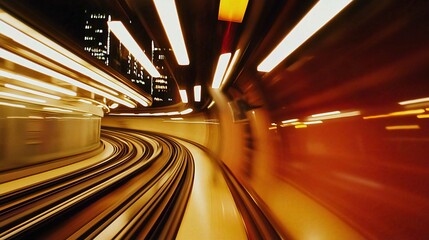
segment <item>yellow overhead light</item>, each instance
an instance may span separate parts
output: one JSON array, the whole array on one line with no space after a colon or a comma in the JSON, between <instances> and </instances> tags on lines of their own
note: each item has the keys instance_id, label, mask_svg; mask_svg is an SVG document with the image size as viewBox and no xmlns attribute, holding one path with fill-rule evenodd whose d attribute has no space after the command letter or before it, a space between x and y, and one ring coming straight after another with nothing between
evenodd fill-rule
<instances>
[{"instance_id":1,"label":"yellow overhead light","mask_svg":"<svg viewBox=\"0 0 429 240\"><path fill-rule=\"evenodd\" d=\"M20 95L6 92L0 92L0 96L2 96L16 100L23 100L35 103L46 103L46 100L30 97Z\"/></svg>"},{"instance_id":2,"label":"yellow overhead light","mask_svg":"<svg viewBox=\"0 0 429 240\"><path fill-rule=\"evenodd\" d=\"M421 119L424 118L429 118L429 114L420 114L422 115L417 115L417 118Z\"/></svg>"},{"instance_id":3,"label":"yellow overhead light","mask_svg":"<svg viewBox=\"0 0 429 240\"><path fill-rule=\"evenodd\" d=\"M218 17L219 20L235 22L241 23L244 17L246 9L248 4L248 0L222 0L220 1Z\"/></svg>"},{"instance_id":4,"label":"yellow overhead light","mask_svg":"<svg viewBox=\"0 0 429 240\"><path fill-rule=\"evenodd\" d=\"M288 120L283 120L282 123L285 124L295 122L296 122L300 119L290 119Z\"/></svg>"},{"instance_id":5,"label":"yellow overhead light","mask_svg":"<svg viewBox=\"0 0 429 240\"><path fill-rule=\"evenodd\" d=\"M338 111L330 111L332 112L328 112L316 114L310 115L313 117L319 117L331 115L339 114L342 112Z\"/></svg>"},{"instance_id":6,"label":"yellow overhead light","mask_svg":"<svg viewBox=\"0 0 429 240\"><path fill-rule=\"evenodd\" d=\"M397 125L393 126L386 126L385 129L388 130L415 130L420 129L420 126L418 125Z\"/></svg>"},{"instance_id":7,"label":"yellow overhead light","mask_svg":"<svg viewBox=\"0 0 429 240\"><path fill-rule=\"evenodd\" d=\"M78 87L90 92L103 96L114 101L122 104L131 108L135 107L134 105L126 101L93 87L71 78L67 76L57 72L38 64L21 57L4 49L0 48L0 57L33 70L41 73L55 78L63 81Z\"/></svg>"},{"instance_id":8,"label":"yellow overhead light","mask_svg":"<svg viewBox=\"0 0 429 240\"><path fill-rule=\"evenodd\" d=\"M116 96L120 94L110 89L115 89L128 96L145 106L148 106L149 100L141 95L131 88L123 84L119 84L114 79L110 80L87 67L83 65L85 63L78 59L78 57L50 40L42 36L35 32L28 31L27 27L6 13L0 13L0 33L23 45L54 61L74 70L106 86L110 87L109 92ZM34 36L30 36L31 33Z\"/></svg>"},{"instance_id":9,"label":"yellow overhead light","mask_svg":"<svg viewBox=\"0 0 429 240\"><path fill-rule=\"evenodd\" d=\"M92 105L92 102L84 99L79 99L78 101L91 105Z\"/></svg>"},{"instance_id":10,"label":"yellow overhead light","mask_svg":"<svg viewBox=\"0 0 429 240\"><path fill-rule=\"evenodd\" d=\"M189 108L185 110L180 112L181 115L188 114L194 111L193 110L192 108Z\"/></svg>"},{"instance_id":11,"label":"yellow overhead light","mask_svg":"<svg viewBox=\"0 0 429 240\"><path fill-rule=\"evenodd\" d=\"M144 69L153 77L159 77L161 76L157 70L149 59L125 27L121 21L109 21L108 24L109 28L113 33L121 42L135 58L139 62L143 65Z\"/></svg>"},{"instance_id":12,"label":"yellow overhead light","mask_svg":"<svg viewBox=\"0 0 429 240\"><path fill-rule=\"evenodd\" d=\"M26 108L26 106L19 104L15 104L4 102L0 102L0 105L12 107L21 108Z\"/></svg>"},{"instance_id":13,"label":"yellow overhead light","mask_svg":"<svg viewBox=\"0 0 429 240\"><path fill-rule=\"evenodd\" d=\"M300 21L290 32L258 66L256 70L263 72L269 72L306 41L334 17L353 0L325 0L317 2L314 6Z\"/></svg>"},{"instance_id":14,"label":"yellow overhead light","mask_svg":"<svg viewBox=\"0 0 429 240\"><path fill-rule=\"evenodd\" d=\"M380 118L395 117L400 116L415 115L425 113L425 110L423 109L413 109L415 110L410 110L394 112L386 114L384 114L369 116L364 117L362 118L366 120L369 119L375 119Z\"/></svg>"},{"instance_id":15,"label":"yellow overhead light","mask_svg":"<svg viewBox=\"0 0 429 240\"><path fill-rule=\"evenodd\" d=\"M195 86L194 87L194 98L195 102L200 102L201 100L201 85L197 85Z\"/></svg>"},{"instance_id":16,"label":"yellow overhead light","mask_svg":"<svg viewBox=\"0 0 429 240\"><path fill-rule=\"evenodd\" d=\"M177 61L179 65L189 65L189 60L185 43L180 23L176 6L174 0L153 0L154 3L159 16L174 53Z\"/></svg>"},{"instance_id":17,"label":"yellow overhead light","mask_svg":"<svg viewBox=\"0 0 429 240\"><path fill-rule=\"evenodd\" d=\"M65 94L71 96L75 96L78 94L77 93L71 90L64 88L60 87L40 81L21 75L1 70L0 71L0 76L16 80L27 84L31 84L35 86L47 89L53 91Z\"/></svg>"},{"instance_id":18,"label":"yellow overhead light","mask_svg":"<svg viewBox=\"0 0 429 240\"><path fill-rule=\"evenodd\" d=\"M181 117L178 117L174 118L169 118L172 120L183 120L183 118Z\"/></svg>"},{"instance_id":19,"label":"yellow overhead light","mask_svg":"<svg viewBox=\"0 0 429 240\"><path fill-rule=\"evenodd\" d=\"M398 104L402 105L406 105L418 103L429 102L429 97L425 97L427 98L422 98L409 100L400 102Z\"/></svg>"},{"instance_id":20,"label":"yellow overhead light","mask_svg":"<svg viewBox=\"0 0 429 240\"><path fill-rule=\"evenodd\" d=\"M213 105L214 107L215 101L212 101L208 106L207 108L210 109Z\"/></svg>"},{"instance_id":21,"label":"yellow overhead light","mask_svg":"<svg viewBox=\"0 0 429 240\"><path fill-rule=\"evenodd\" d=\"M109 106L111 109L114 109L118 107L119 105L116 103L114 103Z\"/></svg>"},{"instance_id":22,"label":"yellow overhead light","mask_svg":"<svg viewBox=\"0 0 429 240\"><path fill-rule=\"evenodd\" d=\"M63 109L61 108L49 107L45 107L42 109L50 111L67 112L68 113L74 112L71 110Z\"/></svg>"},{"instance_id":23,"label":"yellow overhead light","mask_svg":"<svg viewBox=\"0 0 429 240\"><path fill-rule=\"evenodd\" d=\"M188 103L188 99L186 90L179 90L180 95L183 103Z\"/></svg>"},{"instance_id":24,"label":"yellow overhead light","mask_svg":"<svg viewBox=\"0 0 429 240\"><path fill-rule=\"evenodd\" d=\"M58 96L57 96L50 94L45 93L22 87L10 84L5 84L5 87L16 90L29 93L32 94L49 98L57 100L58 100L62 99Z\"/></svg>"},{"instance_id":25,"label":"yellow overhead light","mask_svg":"<svg viewBox=\"0 0 429 240\"><path fill-rule=\"evenodd\" d=\"M303 122L303 124L308 125L316 124L320 124L324 122L322 121L318 120L320 121L313 121Z\"/></svg>"},{"instance_id":26,"label":"yellow overhead light","mask_svg":"<svg viewBox=\"0 0 429 240\"><path fill-rule=\"evenodd\" d=\"M239 53L240 53L240 49L237 49L234 54L228 67L221 83L222 86L228 79L232 71L232 70L235 66L238 59Z\"/></svg>"},{"instance_id":27,"label":"yellow overhead light","mask_svg":"<svg viewBox=\"0 0 429 240\"><path fill-rule=\"evenodd\" d=\"M329 115L328 113L322 114L316 114L311 117L308 118L309 121L321 120L325 120L341 118L356 116L361 115L361 112L359 111L346 112L334 111L336 112L331 112Z\"/></svg>"},{"instance_id":28,"label":"yellow overhead light","mask_svg":"<svg viewBox=\"0 0 429 240\"><path fill-rule=\"evenodd\" d=\"M231 53L225 53L220 55L216 69L213 80L212 84L212 88L218 89L220 86L222 82L223 78L224 75L230 59L231 57Z\"/></svg>"}]
</instances>

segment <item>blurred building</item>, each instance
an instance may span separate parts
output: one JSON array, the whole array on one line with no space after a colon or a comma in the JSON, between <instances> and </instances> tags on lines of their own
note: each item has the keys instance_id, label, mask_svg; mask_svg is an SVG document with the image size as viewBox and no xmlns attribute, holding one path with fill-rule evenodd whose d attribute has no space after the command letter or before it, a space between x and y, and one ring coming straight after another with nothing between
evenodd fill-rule
<instances>
[{"instance_id":1,"label":"blurred building","mask_svg":"<svg viewBox=\"0 0 429 240\"><path fill-rule=\"evenodd\" d=\"M154 65L159 72L161 76L160 78L153 78L152 83L152 88L151 95L153 96L154 102L158 102L158 104L163 105L163 103L168 104L173 101L173 85L174 81L170 73L167 68L166 60L172 57L172 48L164 48L155 46L152 40L152 61Z\"/></svg>"},{"instance_id":2,"label":"blurred building","mask_svg":"<svg viewBox=\"0 0 429 240\"><path fill-rule=\"evenodd\" d=\"M142 65L135 59L113 34L111 34L108 28L107 22L111 20L111 16L104 12L88 10L85 10L84 21L85 22L84 29L84 50L89 53L94 57L102 61L107 65L119 72L145 92L152 93L152 78L144 69Z\"/></svg>"}]
</instances>

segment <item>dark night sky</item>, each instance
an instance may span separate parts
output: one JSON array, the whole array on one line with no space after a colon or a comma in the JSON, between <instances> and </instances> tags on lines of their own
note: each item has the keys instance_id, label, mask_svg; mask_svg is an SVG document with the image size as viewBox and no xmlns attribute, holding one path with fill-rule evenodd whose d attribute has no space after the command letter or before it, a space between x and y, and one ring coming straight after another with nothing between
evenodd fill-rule
<instances>
[{"instance_id":1,"label":"dark night sky","mask_svg":"<svg viewBox=\"0 0 429 240\"><path fill-rule=\"evenodd\" d=\"M54 0L13 0L13 5L19 9L24 9L27 13L27 17L30 19L36 19L44 26L48 25L54 29L60 34L72 40L80 45L83 45L83 30L84 22L83 18L85 9L100 9L100 7L88 0Z\"/></svg>"}]
</instances>

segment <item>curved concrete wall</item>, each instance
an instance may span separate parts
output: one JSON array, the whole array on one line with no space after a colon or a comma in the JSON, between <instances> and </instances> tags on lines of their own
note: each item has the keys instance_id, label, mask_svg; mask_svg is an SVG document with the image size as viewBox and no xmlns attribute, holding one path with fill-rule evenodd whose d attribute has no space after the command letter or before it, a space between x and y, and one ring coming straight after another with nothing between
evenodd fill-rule
<instances>
[{"instance_id":1,"label":"curved concrete wall","mask_svg":"<svg viewBox=\"0 0 429 240\"><path fill-rule=\"evenodd\" d=\"M100 117L86 117L79 115L44 112L26 109L13 108L4 106L0 106L0 170L4 170L42 162L73 155L89 151L99 146L100 142Z\"/></svg>"}]
</instances>

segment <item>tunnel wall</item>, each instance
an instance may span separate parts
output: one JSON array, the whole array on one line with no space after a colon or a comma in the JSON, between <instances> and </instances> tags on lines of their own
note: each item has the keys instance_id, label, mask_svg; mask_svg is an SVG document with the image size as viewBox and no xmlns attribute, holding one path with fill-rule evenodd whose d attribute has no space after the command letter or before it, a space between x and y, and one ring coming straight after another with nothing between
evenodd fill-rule
<instances>
[{"instance_id":1,"label":"tunnel wall","mask_svg":"<svg viewBox=\"0 0 429 240\"><path fill-rule=\"evenodd\" d=\"M0 143L0 170L4 170L38 163L81 153L97 148L100 143L100 123L101 121L99 117L84 117L81 115L55 113L51 113L27 109L23 109L0 106L0 134L1 138Z\"/></svg>"},{"instance_id":2,"label":"tunnel wall","mask_svg":"<svg viewBox=\"0 0 429 240\"><path fill-rule=\"evenodd\" d=\"M219 148L219 135L218 131L219 123L218 121L211 121L209 115L201 113L187 116L183 115L181 120L174 120L170 117L134 117L112 116L104 117L101 122L102 126L141 130L163 133L182 138L192 141L215 150Z\"/></svg>"}]
</instances>

